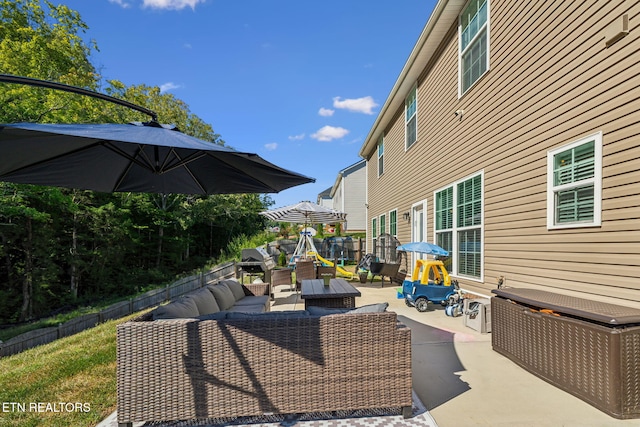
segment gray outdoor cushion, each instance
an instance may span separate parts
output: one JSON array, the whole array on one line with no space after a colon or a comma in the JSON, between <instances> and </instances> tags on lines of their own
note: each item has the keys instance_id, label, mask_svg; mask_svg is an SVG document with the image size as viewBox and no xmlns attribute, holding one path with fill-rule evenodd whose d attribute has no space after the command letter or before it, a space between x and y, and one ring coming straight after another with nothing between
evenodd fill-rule
<instances>
[{"instance_id":1,"label":"gray outdoor cushion","mask_svg":"<svg viewBox=\"0 0 640 427\"><path fill-rule=\"evenodd\" d=\"M382 303L374 304L367 305L350 310L349 313L374 313L385 312L389 304L386 302Z\"/></svg>"},{"instance_id":2,"label":"gray outdoor cushion","mask_svg":"<svg viewBox=\"0 0 640 427\"><path fill-rule=\"evenodd\" d=\"M194 300L190 298L185 298L160 306L154 310L153 315L154 320L159 319L188 318L194 318L199 316L198 308Z\"/></svg>"},{"instance_id":3,"label":"gray outdoor cushion","mask_svg":"<svg viewBox=\"0 0 640 427\"><path fill-rule=\"evenodd\" d=\"M317 315L324 316L322 315L341 314L345 314L372 313L385 312L389 304L386 302L382 303L374 304L367 305L353 309L343 308L337 308L323 307L311 306L306 309L311 315Z\"/></svg>"},{"instance_id":4,"label":"gray outdoor cushion","mask_svg":"<svg viewBox=\"0 0 640 427\"><path fill-rule=\"evenodd\" d=\"M305 317L309 317L309 313L307 311L297 310L288 310L284 311L277 311L264 313L248 312L231 312L227 314L227 319L262 319L260 318L269 319L275 318L277 319L298 318Z\"/></svg>"},{"instance_id":5,"label":"gray outdoor cushion","mask_svg":"<svg viewBox=\"0 0 640 427\"><path fill-rule=\"evenodd\" d=\"M225 320L228 313L226 312L221 311L219 312L213 313L199 316L195 319L200 320Z\"/></svg>"},{"instance_id":6,"label":"gray outdoor cushion","mask_svg":"<svg viewBox=\"0 0 640 427\"><path fill-rule=\"evenodd\" d=\"M259 304L260 305L247 305L241 306L235 305L231 307L227 310L229 315L230 314L234 312L242 312L261 313L265 312L265 309L263 305Z\"/></svg>"},{"instance_id":7,"label":"gray outdoor cushion","mask_svg":"<svg viewBox=\"0 0 640 427\"><path fill-rule=\"evenodd\" d=\"M220 308L215 298L208 288L204 288L193 292L187 295L187 298L193 299L196 304L198 308L199 315L204 315L219 312Z\"/></svg>"},{"instance_id":8,"label":"gray outdoor cushion","mask_svg":"<svg viewBox=\"0 0 640 427\"><path fill-rule=\"evenodd\" d=\"M245 297L245 293L242 286L237 280L233 279L228 279L220 282L220 284L223 284L228 286L232 293L236 301L240 301L241 300Z\"/></svg>"},{"instance_id":9,"label":"gray outdoor cushion","mask_svg":"<svg viewBox=\"0 0 640 427\"><path fill-rule=\"evenodd\" d=\"M227 310L231 308L235 303L235 298L233 294L227 285L222 283L216 285L212 285L208 286L208 288L215 298L221 310Z\"/></svg>"},{"instance_id":10,"label":"gray outdoor cushion","mask_svg":"<svg viewBox=\"0 0 640 427\"><path fill-rule=\"evenodd\" d=\"M261 305L267 307L270 301L270 297L266 295L260 296L247 296L241 300L235 302L235 306L257 305Z\"/></svg>"},{"instance_id":11,"label":"gray outdoor cushion","mask_svg":"<svg viewBox=\"0 0 640 427\"><path fill-rule=\"evenodd\" d=\"M351 310L347 308L335 308L316 306L310 306L305 309L310 315L319 316L334 314L343 314L347 313Z\"/></svg>"}]
</instances>

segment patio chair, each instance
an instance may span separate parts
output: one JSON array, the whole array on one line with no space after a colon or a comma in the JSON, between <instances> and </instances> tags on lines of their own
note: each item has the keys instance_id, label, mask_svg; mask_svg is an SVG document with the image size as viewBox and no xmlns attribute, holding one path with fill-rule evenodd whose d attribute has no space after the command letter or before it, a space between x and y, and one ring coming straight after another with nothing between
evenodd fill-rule
<instances>
[{"instance_id":1,"label":"patio chair","mask_svg":"<svg viewBox=\"0 0 640 427\"><path fill-rule=\"evenodd\" d=\"M296 275L296 291L301 291L301 286L302 280L309 279L316 279L316 271L315 262L312 260L301 260L296 263L296 267L295 271Z\"/></svg>"},{"instance_id":2,"label":"patio chair","mask_svg":"<svg viewBox=\"0 0 640 427\"><path fill-rule=\"evenodd\" d=\"M276 269L271 271L271 282L272 288L278 285L288 285L292 291L293 289L292 270L289 268L284 268L282 269Z\"/></svg>"}]
</instances>

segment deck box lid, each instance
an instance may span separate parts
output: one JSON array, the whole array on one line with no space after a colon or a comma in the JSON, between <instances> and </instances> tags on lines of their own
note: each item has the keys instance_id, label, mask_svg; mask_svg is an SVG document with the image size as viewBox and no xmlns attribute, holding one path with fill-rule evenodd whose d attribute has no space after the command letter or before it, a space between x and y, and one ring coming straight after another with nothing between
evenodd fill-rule
<instances>
[{"instance_id":1,"label":"deck box lid","mask_svg":"<svg viewBox=\"0 0 640 427\"><path fill-rule=\"evenodd\" d=\"M565 314L598 322L614 326L633 324L640 324L640 309L569 296L541 290L521 288L492 289L492 293L500 297L509 299L513 301L544 309L549 309L561 314Z\"/></svg>"}]
</instances>

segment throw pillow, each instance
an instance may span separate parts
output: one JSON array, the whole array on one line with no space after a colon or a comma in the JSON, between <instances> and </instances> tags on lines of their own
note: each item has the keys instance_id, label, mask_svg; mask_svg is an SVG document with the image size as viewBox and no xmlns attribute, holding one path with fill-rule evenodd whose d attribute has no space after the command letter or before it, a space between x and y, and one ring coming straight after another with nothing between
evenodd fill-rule
<instances>
[{"instance_id":1,"label":"throw pillow","mask_svg":"<svg viewBox=\"0 0 640 427\"><path fill-rule=\"evenodd\" d=\"M233 279L227 279L229 280L224 280L219 283L224 284L228 286L228 287L231 291L235 299L235 301L238 301L245 297L245 294L242 285L237 280Z\"/></svg>"},{"instance_id":2,"label":"throw pillow","mask_svg":"<svg viewBox=\"0 0 640 427\"><path fill-rule=\"evenodd\" d=\"M227 310L233 306L235 302L235 298L232 293L228 286L222 283L218 283L220 284L207 286L208 288L215 298L221 310Z\"/></svg>"}]
</instances>

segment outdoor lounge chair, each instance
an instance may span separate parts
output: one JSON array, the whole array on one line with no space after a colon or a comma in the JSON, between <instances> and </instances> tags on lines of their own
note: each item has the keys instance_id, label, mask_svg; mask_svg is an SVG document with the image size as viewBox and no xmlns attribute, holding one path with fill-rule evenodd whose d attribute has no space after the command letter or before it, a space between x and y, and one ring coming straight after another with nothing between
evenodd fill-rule
<instances>
[{"instance_id":1,"label":"outdoor lounge chair","mask_svg":"<svg viewBox=\"0 0 640 427\"><path fill-rule=\"evenodd\" d=\"M292 270L289 268L284 268L282 269L276 269L271 271L271 281L272 289L277 285L289 285L291 291L293 288Z\"/></svg>"},{"instance_id":2,"label":"outdoor lounge chair","mask_svg":"<svg viewBox=\"0 0 640 427\"><path fill-rule=\"evenodd\" d=\"M312 260L301 261L296 262L296 267L295 271L296 275L296 291L301 291L301 286L302 280L311 279L316 279L316 271L315 262Z\"/></svg>"}]
</instances>

